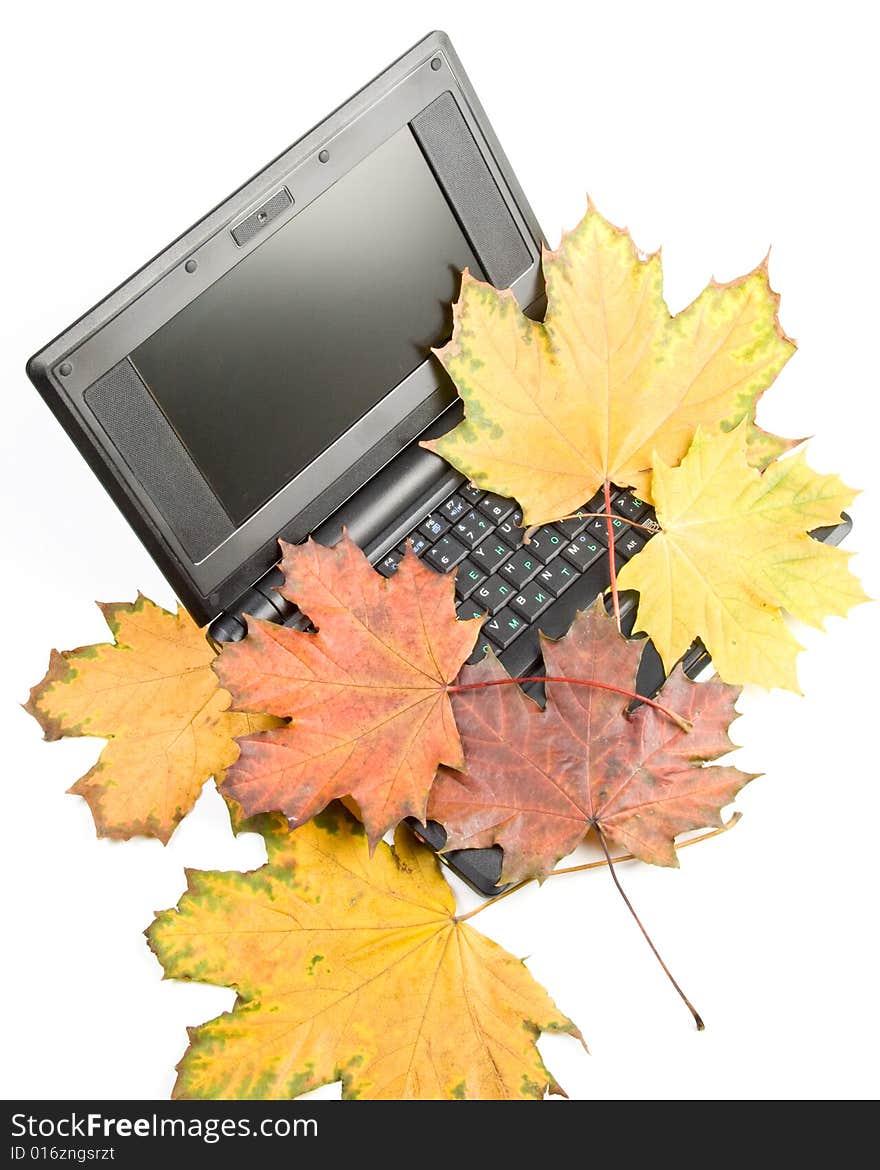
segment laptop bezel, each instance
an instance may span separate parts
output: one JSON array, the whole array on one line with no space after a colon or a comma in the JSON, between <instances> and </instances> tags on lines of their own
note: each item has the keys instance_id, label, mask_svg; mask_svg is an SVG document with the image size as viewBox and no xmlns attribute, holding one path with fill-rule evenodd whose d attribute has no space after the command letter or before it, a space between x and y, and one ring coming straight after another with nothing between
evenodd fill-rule
<instances>
[{"instance_id":1,"label":"laptop bezel","mask_svg":"<svg viewBox=\"0 0 880 1170\"><path fill-rule=\"evenodd\" d=\"M522 306L532 303L540 290L540 230L446 34L436 31L425 38L27 362L30 377L197 621L206 624L274 563L277 538L301 539L400 452L451 402L451 390L439 363L429 357L311 464L240 525L208 555L195 560L89 408L84 395L143 341L279 230L348 171L443 94L450 91L524 243L530 262L511 286ZM235 242L231 232L283 187L293 193L294 203L243 246ZM481 256L481 241L461 225L475 256Z\"/></svg>"}]
</instances>

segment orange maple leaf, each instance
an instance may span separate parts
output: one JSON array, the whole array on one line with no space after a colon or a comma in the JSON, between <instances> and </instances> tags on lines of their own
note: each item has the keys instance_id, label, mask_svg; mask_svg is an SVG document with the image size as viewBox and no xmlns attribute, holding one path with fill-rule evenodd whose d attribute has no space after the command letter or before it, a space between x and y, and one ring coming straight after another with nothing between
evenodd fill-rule
<instances>
[{"instance_id":1,"label":"orange maple leaf","mask_svg":"<svg viewBox=\"0 0 880 1170\"><path fill-rule=\"evenodd\" d=\"M223 650L214 668L239 709L291 717L291 726L241 739L241 757L228 773L223 788L248 814L279 809L297 824L308 820L335 798L351 795L357 803L372 846L391 827L410 814L424 820L428 792L439 764L463 767L462 748L446 689L474 647L480 622L456 620L453 576L441 576L421 563L410 548L390 581L375 572L359 548L346 536L331 549L310 540L302 546L282 543L284 582L280 592L310 617L318 632L303 632L248 618L249 637Z\"/></svg>"}]
</instances>

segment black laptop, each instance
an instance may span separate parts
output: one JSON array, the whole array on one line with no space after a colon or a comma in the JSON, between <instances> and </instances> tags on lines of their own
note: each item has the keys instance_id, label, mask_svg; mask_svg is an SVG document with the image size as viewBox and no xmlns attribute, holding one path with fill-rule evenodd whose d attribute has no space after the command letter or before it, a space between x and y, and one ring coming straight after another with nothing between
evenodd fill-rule
<instances>
[{"instance_id":1,"label":"black laptop","mask_svg":"<svg viewBox=\"0 0 880 1170\"><path fill-rule=\"evenodd\" d=\"M278 540L336 542L344 525L382 575L393 575L408 538L419 556L439 573L455 573L459 617L484 616L474 661L491 645L512 676L539 673L538 629L557 638L609 583L606 521L570 520L540 528L525 547L517 503L479 490L417 441L447 432L461 415L454 387L429 349L447 340L462 268L512 292L530 314L543 311L539 227L446 35L433 32L30 360L28 374L195 618L218 643L245 636L244 613L304 629L307 620L279 595ZM482 893L495 892L502 861L497 848L451 852L444 859ZM620 522L614 552L619 563L635 554L650 535ZM651 522L651 509L628 491L615 492L611 508L625 518ZM652 694L664 680L659 660L649 643L638 687ZM436 849L446 841L440 825L413 826ZM685 659L692 675L707 661L698 644ZM625 599L624 614L632 623L633 599Z\"/></svg>"}]
</instances>

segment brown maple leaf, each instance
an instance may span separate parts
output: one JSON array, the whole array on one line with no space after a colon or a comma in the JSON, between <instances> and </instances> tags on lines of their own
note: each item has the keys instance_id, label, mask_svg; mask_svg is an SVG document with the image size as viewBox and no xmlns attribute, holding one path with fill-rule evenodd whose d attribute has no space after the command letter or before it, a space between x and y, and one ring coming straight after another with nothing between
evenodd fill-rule
<instances>
[{"instance_id":1,"label":"brown maple leaf","mask_svg":"<svg viewBox=\"0 0 880 1170\"><path fill-rule=\"evenodd\" d=\"M215 669L239 709L292 717L291 726L241 739L241 757L227 774L223 791L240 803L246 815L279 809L297 823L310 819L335 797L353 796L372 844L408 814L424 819L427 794L439 763L462 767L461 744L446 689L473 648L480 622L456 620L453 578L432 572L408 549L391 581L375 572L360 549L346 536L331 549L314 542L294 546L282 542L283 595L300 607L318 629L316 633L301 632L248 618L249 637L223 649Z\"/></svg>"},{"instance_id":2,"label":"brown maple leaf","mask_svg":"<svg viewBox=\"0 0 880 1170\"><path fill-rule=\"evenodd\" d=\"M441 769L431 793L428 815L446 826L448 849L502 845L504 852L503 881L546 877L559 859L572 851L593 826L643 861L670 866L678 865L673 843L676 835L690 829L721 824L720 811L753 776L728 766L702 766L734 748L726 730L736 715L734 704L740 689L714 680L693 684L677 666L659 695L663 704L693 725L687 732L659 710L645 705L628 714L626 697L612 691L560 681L547 682L547 708L543 710L517 686L497 685L454 693L453 705L465 752L464 770ZM568 635L557 641L541 637L547 676L595 681L633 690L643 643L622 638L600 599L589 611L578 614ZM498 661L488 654L481 664L461 672L460 685L469 686L508 678Z\"/></svg>"}]
</instances>

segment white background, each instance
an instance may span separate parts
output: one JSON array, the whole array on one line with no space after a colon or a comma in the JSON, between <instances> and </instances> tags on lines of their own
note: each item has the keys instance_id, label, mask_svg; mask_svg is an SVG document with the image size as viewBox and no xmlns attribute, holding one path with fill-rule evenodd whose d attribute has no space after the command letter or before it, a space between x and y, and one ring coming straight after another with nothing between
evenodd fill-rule
<instances>
[{"instance_id":1,"label":"white background","mask_svg":"<svg viewBox=\"0 0 880 1170\"><path fill-rule=\"evenodd\" d=\"M436 3L228 4L18 4L4 15L3 340L2 722L3 726L3 1097L166 1097L191 1025L232 1005L231 991L165 982L141 935L155 909L173 905L184 886L183 866L250 868L263 857L256 837L234 840L211 787L170 844L97 842L85 803L64 791L96 758L100 744L90 739L44 745L36 724L16 706L45 671L48 651L103 640L107 632L91 599L129 600L138 588L168 606L172 592L23 375L27 357L433 26L448 30L551 243L584 212L586 192L646 250L663 244L668 304L680 310L713 274L727 280L753 267L772 243L771 278L783 295L782 323L801 345L761 407L760 421L778 434L810 435L811 464L866 490L853 509L855 569L878 597L878 348L875 30L869 4L754 3ZM684 852L680 872L624 866L622 878L668 961L708 1022L700 1035L656 966L603 871L558 879L511 897L476 922L519 956L582 1028L593 1055L563 1037L541 1041L547 1064L575 1098L823 1098L876 1096L878 1035L876 666L878 609L866 604L822 633L804 630L800 677L805 696L749 691L734 729L742 768L766 773L737 800L745 818L733 833Z\"/></svg>"}]
</instances>

